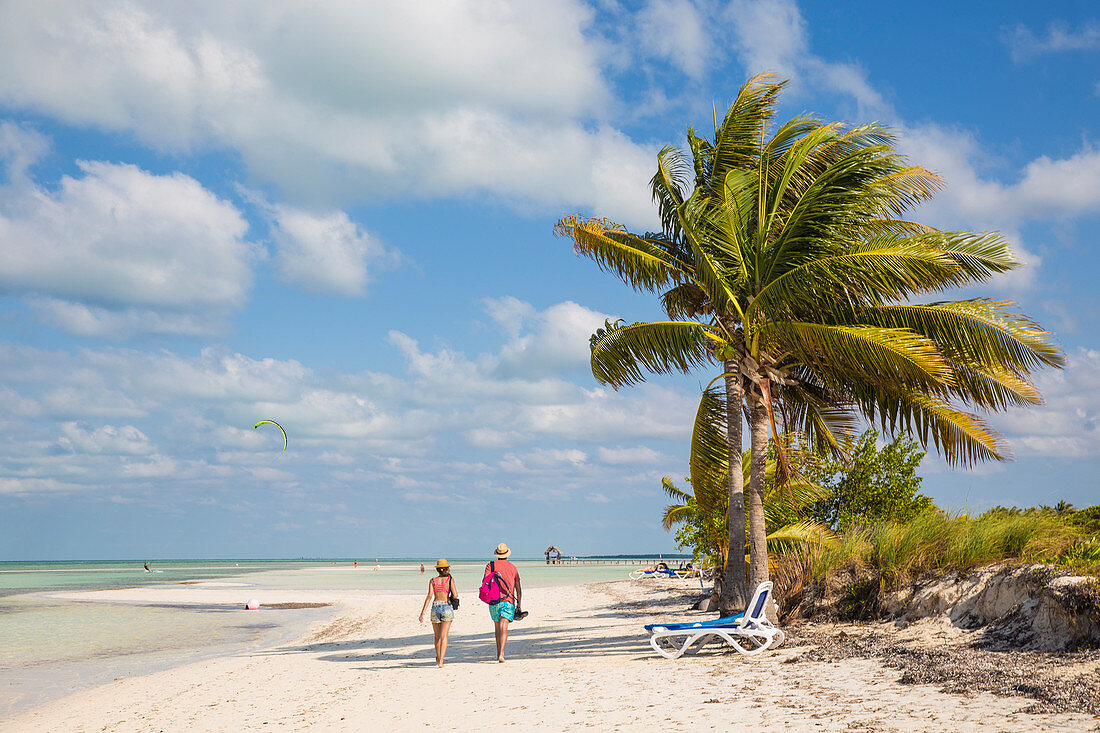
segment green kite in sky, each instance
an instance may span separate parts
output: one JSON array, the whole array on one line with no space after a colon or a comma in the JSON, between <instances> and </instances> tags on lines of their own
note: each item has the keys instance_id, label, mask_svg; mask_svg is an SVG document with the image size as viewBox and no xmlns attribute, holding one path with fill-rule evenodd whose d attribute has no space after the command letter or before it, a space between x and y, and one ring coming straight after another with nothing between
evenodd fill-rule
<instances>
[{"instance_id":1,"label":"green kite in sky","mask_svg":"<svg viewBox=\"0 0 1100 733\"><path fill-rule=\"evenodd\" d=\"M262 420L253 427L256 429L261 425L267 423L274 425L279 429L282 434L284 441L284 446L282 452L286 451L288 441L287 440L287 436L285 430L279 424L274 421L270 420Z\"/></svg>"}]
</instances>

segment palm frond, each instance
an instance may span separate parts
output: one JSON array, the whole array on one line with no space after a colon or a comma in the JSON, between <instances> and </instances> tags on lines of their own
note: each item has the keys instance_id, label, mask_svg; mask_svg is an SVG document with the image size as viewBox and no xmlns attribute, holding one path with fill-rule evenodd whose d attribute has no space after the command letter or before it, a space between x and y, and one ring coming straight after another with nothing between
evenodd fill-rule
<instances>
[{"instance_id":1,"label":"palm frond","mask_svg":"<svg viewBox=\"0 0 1100 733\"><path fill-rule=\"evenodd\" d=\"M685 505L669 505L665 509L662 515L662 526L667 532L678 523L689 521L695 516L697 510L693 507Z\"/></svg>"},{"instance_id":2,"label":"palm frond","mask_svg":"<svg viewBox=\"0 0 1100 733\"><path fill-rule=\"evenodd\" d=\"M592 373L599 382L616 388L644 381L643 369L655 373L688 372L712 359L707 345L715 339L703 324L692 322L670 321L666 322L641 323L610 330L597 340L591 354Z\"/></svg>"},{"instance_id":3,"label":"palm frond","mask_svg":"<svg viewBox=\"0 0 1100 733\"><path fill-rule=\"evenodd\" d=\"M1050 338L1050 334L1029 318L1009 311L1010 303L979 299L922 304L908 304L879 306L867 309L865 317L867 323L885 327L906 328L931 338L950 353L972 362L998 366L1015 371L1029 372L1041 365L1060 367L1064 365L1064 356Z\"/></svg>"},{"instance_id":4,"label":"palm frond","mask_svg":"<svg viewBox=\"0 0 1100 733\"><path fill-rule=\"evenodd\" d=\"M713 493L724 493L729 467L729 446L726 429L727 405L724 392L720 387L712 386L702 393L693 427L690 448L690 469L692 486L701 505L712 506L717 502Z\"/></svg>"},{"instance_id":5,"label":"palm frond","mask_svg":"<svg viewBox=\"0 0 1100 733\"><path fill-rule=\"evenodd\" d=\"M746 319L753 322L763 312L776 315L796 310L835 311L837 304L842 304L848 309L902 299L912 294L958 284L960 270L955 261L948 255L919 241L919 236L906 238L884 237L851 244L842 251L822 256L809 256L767 282L757 294L746 313Z\"/></svg>"},{"instance_id":6,"label":"palm frond","mask_svg":"<svg viewBox=\"0 0 1100 733\"><path fill-rule=\"evenodd\" d=\"M727 268L720 258L721 250L715 248L707 236L710 229L709 213L710 203L706 198L693 194L682 208L682 222L686 245L690 252L694 280L705 292L717 313L724 314L730 310L728 306L736 297L733 289L737 287L740 271Z\"/></svg>"},{"instance_id":7,"label":"palm frond","mask_svg":"<svg viewBox=\"0 0 1100 733\"><path fill-rule=\"evenodd\" d=\"M835 542L835 535L826 527L819 523L803 520L783 526L768 534L767 539L770 547L773 543L777 545L798 544L811 544L830 545Z\"/></svg>"},{"instance_id":8,"label":"palm frond","mask_svg":"<svg viewBox=\"0 0 1100 733\"><path fill-rule=\"evenodd\" d=\"M954 387L951 395L967 404L993 410L1005 410L1011 407L1033 406L1041 403L1041 395L1035 386L1014 372L999 367L976 364L968 364L952 359L952 364L955 370Z\"/></svg>"},{"instance_id":9,"label":"palm frond","mask_svg":"<svg viewBox=\"0 0 1100 733\"><path fill-rule=\"evenodd\" d=\"M934 446L949 464L967 467L979 461L991 460L1008 461L1011 456L1001 437L981 417L959 410L946 401L917 391L899 392L887 392L867 393L862 400L863 411L873 423L877 419L884 432L895 434L900 431L913 435L927 448Z\"/></svg>"},{"instance_id":10,"label":"palm frond","mask_svg":"<svg viewBox=\"0 0 1100 733\"><path fill-rule=\"evenodd\" d=\"M673 240L678 239L680 226L677 211L684 201L684 189L688 182L688 178L691 168L680 150L670 145L666 145L657 153L657 170L650 182L653 201L657 204L663 231Z\"/></svg>"},{"instance_id":11,"label":"palm frond","mask_svg":"<svg viewBox=\"0 0 1100 733\"><path fill-rule=\"evenodd\" d=\"M941 393L953 384L953 372L933 341L910 330L860 326L844 326L792 321L769 322L763 330L769 341L807 367L842 379L855 379L869 384L894 383Z\"/></svg>"},{"instance_id":12,"label":"palm frond","mask_svg":"<svg viewBox=\"0 0 1100 733\"><path fill-rule=\"evenodd\" d=\"M727 264L727 269L734 273L734 278L740 282L747 282L750 274L747 262L755 251L753 233L756 228L754 222L757 215L756 199L758 194L755 176L743 170L732 170L727 173L708 220L712 224L705 230L709 242L719 250Z\"/></svg>"},{"instance_id":13,"label":"palm frond","mask_svg":"<svg viewBox=\"0 0 1100 733\"><path fill-rule=\"evenodd\" d=\"M682 504L687 504L693 498L692 494L684 491L675 486L670 477L666 476L662 478L662 487L666 494L670 499L678 501Z\"/></svg>"},{"instance_id":14,"label":"palm frond","mask_svg":"<svg viewBox=\"0 0 1100 733\"><path fill-rule=\"evenodd\" d=\"M661 297L662 304L670 319L675 320L693 319L703 315L713 314L713 308L704 290L694 283L684 283L665 292Z\"/></svg>"},{"instance_id":15,"label":"palm frond","mask_svg":"<svg viewBox=\"0 0 1100 733\"><path fill-rule=\"evenodd\" d=\"M1000 234L993 232L939 232L942 240L939 244L940 249L955 260L968 277L968 282L978 282L986 280L989 276L1018 268L1022 263L1013 255L1009 246Z\"/></svg>"},{"instance_id":16,"label":"palm frond","mask_svg":"<svg viewBox=\"0 0 1100 733\"><path fill-rule=\"evenodd\" d=\"M570 215L559 220L553 229L555 234L573 240L575 253L592 259L600 269L614 273L634 289L655 292L672 284L688 280L683 263L678 261L670 252L670 245L656 236L644 237L629 233L619 225L602 218L584 218L577 215Z\"/></svg>"},{"instance_id":17,"label":"palm frond","mask_svg":"<svg viewBox=\"0 0 1100 733\"><path fill-rule=\"evenodd\" d=\"M742 87L715 134L713 148L710 152L710 181L714 185L720 185L729 170L751 170L756 167L759 157L764 129L775 114L776 100L786 82L774 82L771 74L759 74L749 79Z\"/></svg>"}]
</instances>

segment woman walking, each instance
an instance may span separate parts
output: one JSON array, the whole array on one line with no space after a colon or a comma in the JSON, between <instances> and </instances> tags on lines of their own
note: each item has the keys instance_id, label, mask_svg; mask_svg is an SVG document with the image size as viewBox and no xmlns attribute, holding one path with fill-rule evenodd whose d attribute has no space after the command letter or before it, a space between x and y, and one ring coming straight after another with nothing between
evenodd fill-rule
<instances>
[{"instance_id":1,"label":"woman walking","mask_svg":"<svg viewBox=\"0 0 1100 733\"><path fill-rule=\"evenodd\" d=\"M437 577L430 579L428 593L421 612L419 621L423 624L425 613L431 603L431 610L430 619L432 623L435 639L435 649L437 666L442 668L447 646L449 629L454 617L454 610L451 604L451 598L455 599L457 606L457 590L454 580L450 575L449 564L446 559L439 559L436 564Z\"/></svg>"}]
</instances>

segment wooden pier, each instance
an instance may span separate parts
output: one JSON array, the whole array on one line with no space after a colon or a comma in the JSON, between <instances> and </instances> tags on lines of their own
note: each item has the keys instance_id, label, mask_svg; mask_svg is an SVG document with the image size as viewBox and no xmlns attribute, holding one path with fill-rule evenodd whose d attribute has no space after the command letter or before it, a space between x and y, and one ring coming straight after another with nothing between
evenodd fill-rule
<instances>
[{"instance_id":1,"label":"wooden pier","mask_svg":"<svg viewBox=\"0 0 1100 733\"><path fill-rule=\"evenodd\" d=\"M545 562L549 565L637 565L648 566L662 560L653 558L641 559L609 558L605 559L599 558L566 558L556 559L552 557ZM663 560L666 564L672 562L668 560Z\"/></svg>"}]
</instances>

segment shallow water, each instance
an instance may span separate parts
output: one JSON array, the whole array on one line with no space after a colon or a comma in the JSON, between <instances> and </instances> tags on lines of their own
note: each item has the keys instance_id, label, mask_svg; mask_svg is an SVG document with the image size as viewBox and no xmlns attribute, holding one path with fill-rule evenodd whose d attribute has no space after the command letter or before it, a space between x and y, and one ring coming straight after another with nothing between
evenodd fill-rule
<instances>
[{"instance_id":1,"label":"shallow water","mask_svg":"<svg viewBox=\"0 0 1100 733\"><path fill-rule=\"evenodd\" d=\"M346 560L282 561L235 560L154 562L151 567L162 572L145 572L140 562L0 563L0 718L72 691L212 656L239 653L290 640L300 635L310 622L332 612L328 609L304 609L245 612L238 607L141 605L50 599L51 592L156 585L170 586L197 581L212 581L240 588L242 602L257 591L286 589L361 590L364 594L426 592L429 578L434 574L434 559L424 561L425 573L420 574L420 558L354 563ZM568 585L625 579L633 565L547 565L542 561L517 560L523 588ZM452 560L452 572L461 597L468 604L474 604L486 560Z\"/></svg>"}]
</instances>

